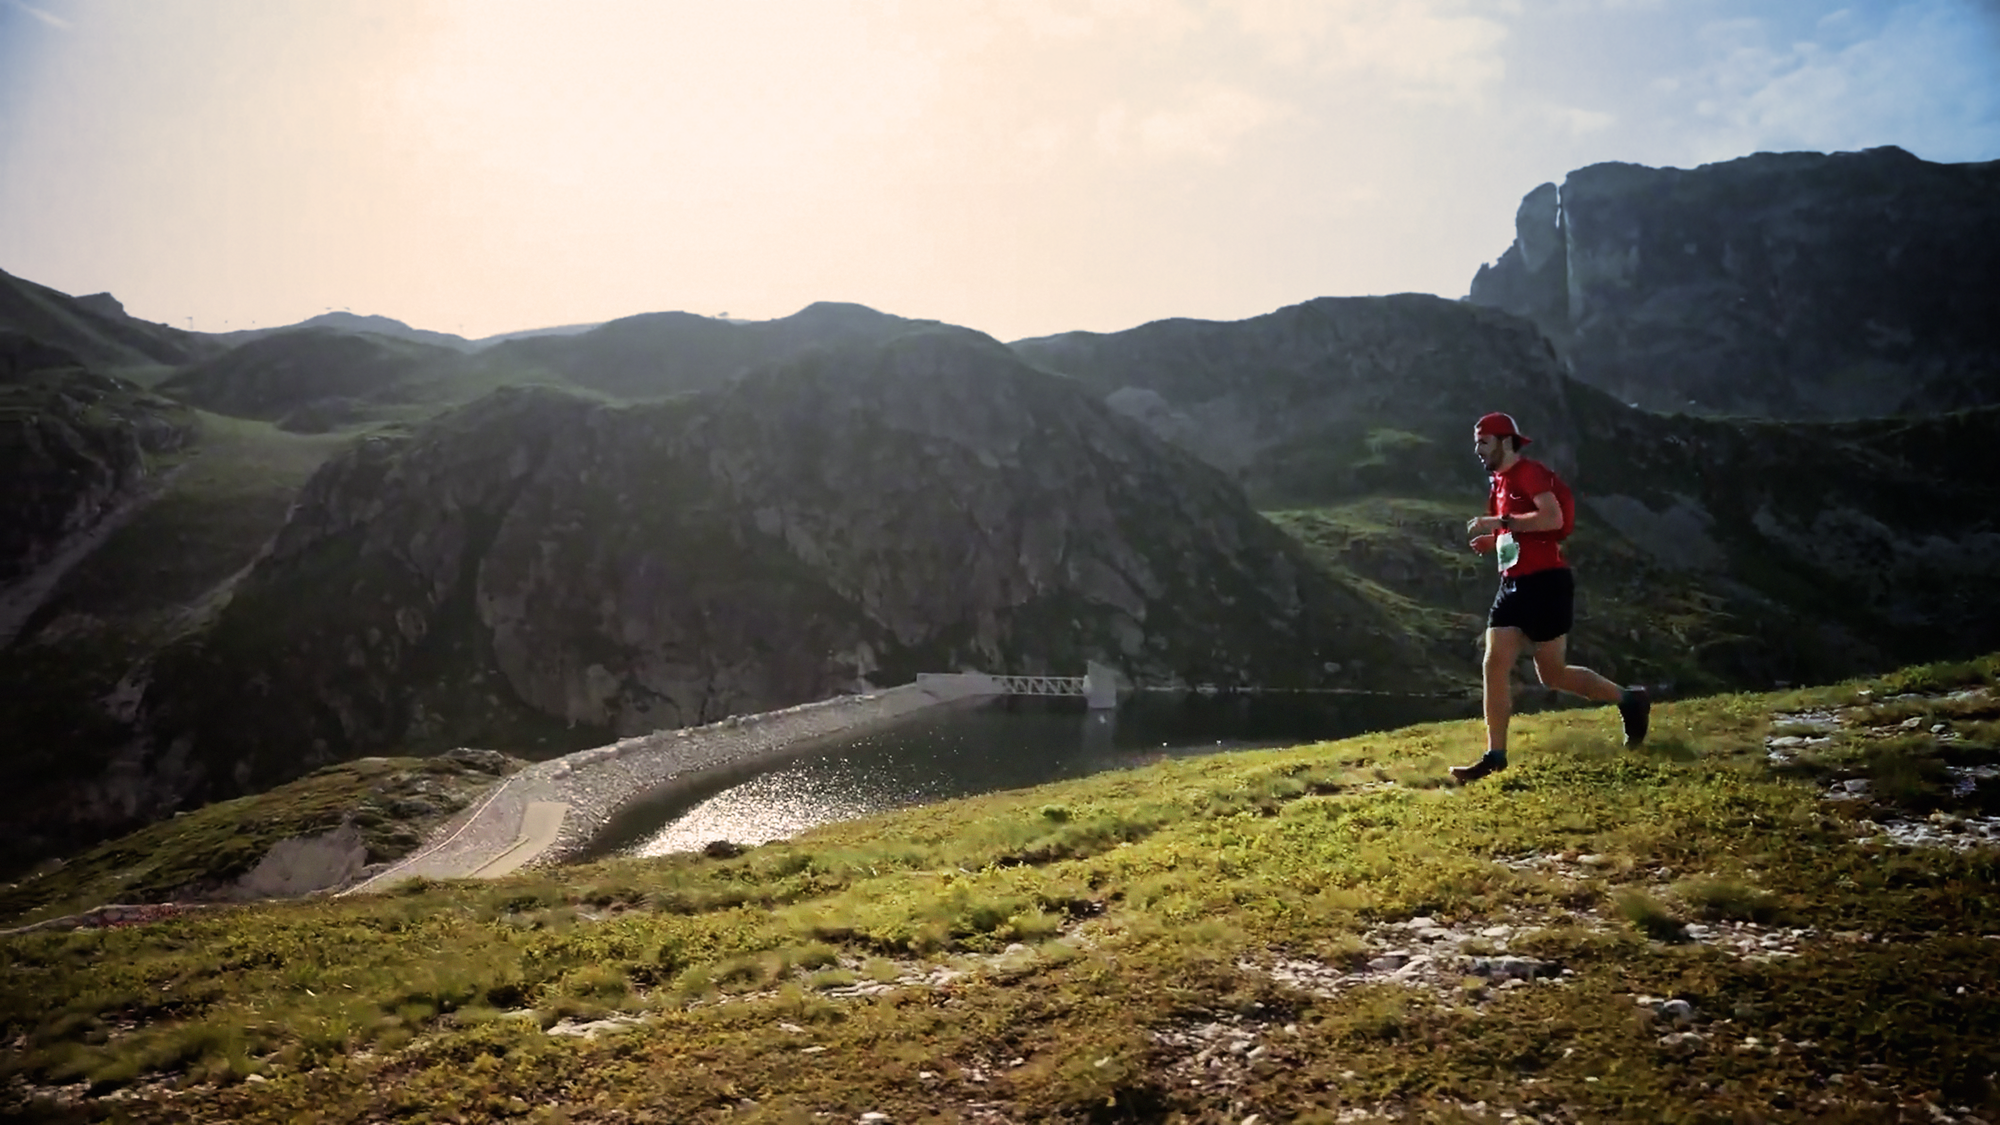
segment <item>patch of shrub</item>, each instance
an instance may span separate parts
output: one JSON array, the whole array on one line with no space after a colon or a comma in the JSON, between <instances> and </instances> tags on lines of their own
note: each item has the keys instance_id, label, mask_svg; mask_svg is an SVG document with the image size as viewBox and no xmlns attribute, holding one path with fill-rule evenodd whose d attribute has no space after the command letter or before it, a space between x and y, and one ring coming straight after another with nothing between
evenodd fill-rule
<instances>
[{"instance_id":1,"label":"patch of shrub","mask_svg":"<svg viewBox=\"0 0 2000 1125\"><path fill-rule=\"evenodd\" d=\"M1684 922L1674 916L1667 906L1642 891L1627 889L1618 892L1613 898L1617 912L1639 931L1654 939L1669 942L1682 942L1687 940Z\"/></svg>"},{"instance_id":2,"label":"patch of shrub","mask_svg":"<svg viewBox=\"0 0 2000 1125\"><path fill-rule=\"evenodd\" d=\"M600 908L613 906L630 907L642 905L647 899L647 892L629 884L614 883L593 886L585 889L579 897L581 901Z\"/></svg>"},{"instance_id":3,"label":"patch of shrub","mask_svg":"<svg viewBox=\"0 0 2000 1125\"><path fill-rule=\"evenodd\" d=\"M1716 879L1686 881L1674 887L1674 895L1701 919L1709 921L1739 921L1769 924L1780 920L1783 915L1778 899L1770 893L1735 881Z\"/></svg>"}]
</instances>

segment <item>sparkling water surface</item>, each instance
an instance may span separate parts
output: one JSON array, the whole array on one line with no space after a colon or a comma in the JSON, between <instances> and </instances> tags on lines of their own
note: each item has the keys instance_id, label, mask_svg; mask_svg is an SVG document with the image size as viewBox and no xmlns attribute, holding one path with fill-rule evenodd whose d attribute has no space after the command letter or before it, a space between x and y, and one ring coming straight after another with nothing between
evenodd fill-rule
<instances>
[{"instance_id":1,"label":"sparkling water surface","mask_svg":"<svg viewBox=\"0 0 2000 1125\"><path fill-rule=\"evenodd\" d=\"M1165 696L1129 698L1115 711L1087 712L1081 699L1009 699L926 712L896 725L745 764L677 779L621 813L598 837L592 854L660 855L697 850L716 840L753 844L788 838L816 826L901 808L1149 764L1164 758L1331 739L1459 715L1465 707L1434 699L1352 696Z\"/></svg>"}]
</instances>

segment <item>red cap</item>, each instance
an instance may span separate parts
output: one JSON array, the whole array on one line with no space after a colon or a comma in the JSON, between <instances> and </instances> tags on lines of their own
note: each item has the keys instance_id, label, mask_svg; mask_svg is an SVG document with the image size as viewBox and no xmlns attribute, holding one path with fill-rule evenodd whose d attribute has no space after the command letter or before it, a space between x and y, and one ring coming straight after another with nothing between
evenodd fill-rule
<instances>
[{"instance_id":1,"label":"red cap","mask_svg":"<svg viewBox=\"0 0 2000 1125\"><path fill-rule=\"evenodd\" d=\"M1505 413L1496 412L1483 415L1476 424L1475 435L1514 436L1521 445L1528 444L1533 440L1521 434L1512 416Z\"/></svg>"}]
</instances>

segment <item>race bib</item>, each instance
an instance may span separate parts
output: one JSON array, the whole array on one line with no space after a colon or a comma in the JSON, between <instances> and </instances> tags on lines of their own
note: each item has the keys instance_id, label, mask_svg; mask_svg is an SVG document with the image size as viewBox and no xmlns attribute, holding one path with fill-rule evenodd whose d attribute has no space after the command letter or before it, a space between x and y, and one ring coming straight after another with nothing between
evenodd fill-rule
<instances>
[{"instance_id":1,"label":"race bib","mask_svg":"<svg viewBox=\"0 0 2000 1125\"><path fill-rule=\"evenodd\" d=\"M1497 536L1495 542L1495 551L1498 569L1503 574L1519 560L1520 548L1518 541L1508 532L1502 531Z\"/></svg>"}]
</instances>

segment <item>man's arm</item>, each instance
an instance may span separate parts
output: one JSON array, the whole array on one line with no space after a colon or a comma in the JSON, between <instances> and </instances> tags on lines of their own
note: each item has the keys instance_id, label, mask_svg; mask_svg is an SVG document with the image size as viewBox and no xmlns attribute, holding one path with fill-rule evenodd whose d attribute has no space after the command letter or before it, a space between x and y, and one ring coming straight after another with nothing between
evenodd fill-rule
<instances>
[{"instance_id":1,"label":"man's arm","mask_svg":"<svg viewBox=\"0 0 2000 1125\"><path fill-rule=\"evenodd\" d=\"M1514 532L1536 532L1557 530L1562 527L1563 521L1559 502L1552 490L1535 496L1536 511L1530 515L1513 517L1509 528ZM1485 516L1474 519L1471 531L1497 532L1503 529L1500 516Z\"/></svg>"}]
</instances>

